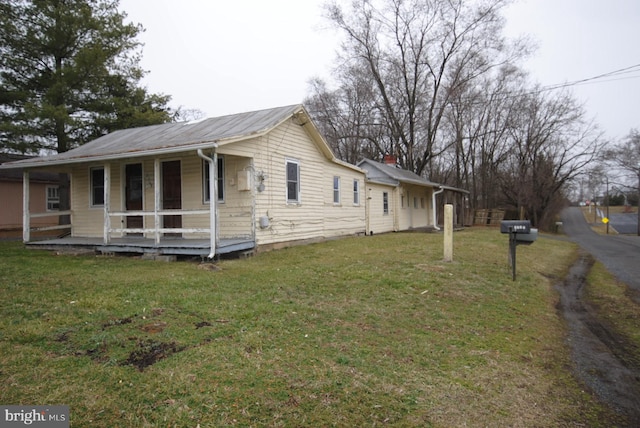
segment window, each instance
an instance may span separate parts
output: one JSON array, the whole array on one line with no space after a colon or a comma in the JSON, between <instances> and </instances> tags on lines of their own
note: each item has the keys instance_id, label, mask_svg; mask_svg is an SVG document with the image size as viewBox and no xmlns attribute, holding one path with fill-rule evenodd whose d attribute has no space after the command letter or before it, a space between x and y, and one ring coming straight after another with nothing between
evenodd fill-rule
<instances>
[{"instance_id":1,"label":"window","mask_svg":"<svg viewBox=\"0 0 640 428\"><path fill-rule=\"evenodd\" d=\"M217 202L224 202L225 190L224 181L225 183L224 176L225 176L224 171L224 156L217 156L217 166L216 170L217 180ZM203 160L203 201L208 204L210 200L209 162Z\"/></svg>"},{"instance_id":2,"label":"window","mask_svg":"<svg viewBox=\"0 0 640 428\"><path fill-rule=\"evenodd\" d=\"M333 180L333 200L334 204L339 204L340 202L340 177L334 175Z\"/></svg>"},{"instance_id":3,"label":"window","mask_svg":"<svg viewBox=\"0 0 640 428\"><path fill-rule=\"evenodd\" d=\"M420 205L421 209L424 209L425 207L425 201L424 197L421 197L420 200Z\"/></svg>"},{"instance_id":4,"label":"window","mask_svg":"<svg viewBox=\"0 0 640 428\"><path fill-rule=\"evenodd\" d=\"M359 180L354 180L353 183L353 201L354 205L359 205L360 203Z\"/></svg>"},{"instance_id":5,"label":"window","mask_svg":"<svg viewBox=\"0 0 640 428\"><path fill-rule=\"evenodd\" d=\"M46 201L47 211L58 211L60 206L59 191L59 186L46 186L46 197L47 197Z\"/></svg>"},{"instance_id":6,"label":"window","mask_svg":"<svg viewBox=\"0 0 640 428\"><path fill-rule=\"evenodd\" d=\"M104 206L104 168L101 167L97 168L91 168L90 173L91 189L90 202L91 206Z\"/></svg>"},{"instance_id":7,"label":"window","mask_svg":"<svg viewBox=\"0 0 640 428\"><path fill-rule=\"evenodd\" d=\"M414 197L413 199L414 205L414 209L417 209L418 207L418 201L417 197Z\"/></svg>"},{"instance_id":8,"label":"window","mask_svg":"<svg viewBox=\"0 0 640 428\"><path fill-rule=\"evenodd\" d=\"M287 196L287 202L300 203L300 173L299 162L292 160L286 160L286 174Z\"/></svg>"},{"instance_id":9,"label":"window","mask_svg":"<svg viewBox=\"0 0 640 428\"><path fill-rule=\"evenodd\" d=\"M388 215L389 213L388 194L387 192L383 192L383 213L384 215Z\"/></svg>"}]
</instances>

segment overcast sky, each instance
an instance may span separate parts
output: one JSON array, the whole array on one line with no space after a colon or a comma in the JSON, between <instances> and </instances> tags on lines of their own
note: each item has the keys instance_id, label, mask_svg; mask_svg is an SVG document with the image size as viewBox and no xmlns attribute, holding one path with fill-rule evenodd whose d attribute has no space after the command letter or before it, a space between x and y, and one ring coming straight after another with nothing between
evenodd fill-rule
<instances>
[{"instance_id":1,"label":"overcast sky","mask_svg":"<svg viewBox=\"0 0 640 428\"><path fill-rule=\"evenodd\" d=\"M326 0L213 0L121 0L119 4L133 22L141 23L147 29L140 39L144 44L142 67L150 72L143 82L151 92L172 95L172 106L201 110L208 117L299 103L308 95L308 80L314 76L329 78L339 39L323 18L321 6ZM632 128L640 128L640 0L520 0L507 9L507 36L529 34L539 46L536 54L524 65L535 80L545 86L577 81L636 66L630 73L597 79L573 87L574 94L610 139L622 138Z\"/></svg>"}]
</instances>

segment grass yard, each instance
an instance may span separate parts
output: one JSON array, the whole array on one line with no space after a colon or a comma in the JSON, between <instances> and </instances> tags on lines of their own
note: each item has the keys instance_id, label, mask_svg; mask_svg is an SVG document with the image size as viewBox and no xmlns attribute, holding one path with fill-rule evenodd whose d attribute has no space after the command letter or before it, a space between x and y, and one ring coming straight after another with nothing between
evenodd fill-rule
<instances>
[{"instance_id":1,"label":"grass yard","mask_svg":"<svg viewBox=\"0 0 640 428\"><path fill-rule=\"evenodd\" d=\"M249 259L221 261L215 271L206 270L191 262L166 263L119 257L63 256L23 248L19 243L0 243L0 404L69 404L72 427L106 427L341 426L499 426L522 427L607 426L608 413L572 378L570 356L564 342L565 327L556 310L555 278L562 278L577 252L572 243L546 239L518 249L517 281L512 281L507 257L508 238L493 229L470 229L454 234L454 263L442 263L442 234L407 233L351 238L263 253Z\"/></svg>"}]
</instances>

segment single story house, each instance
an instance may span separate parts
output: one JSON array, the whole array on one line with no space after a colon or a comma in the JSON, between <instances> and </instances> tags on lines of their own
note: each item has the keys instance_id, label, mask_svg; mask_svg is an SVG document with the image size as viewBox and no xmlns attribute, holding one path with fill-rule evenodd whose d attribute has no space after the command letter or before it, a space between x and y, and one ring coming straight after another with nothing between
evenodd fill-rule
<instances>
[{"instance_id":1,"label":"single story house","mask_svg":"<svg viewBox=\"0 0 640 428\"><path fill-rule=\"evenodd\" d=\"M2 209L0 209L0 237L20 237L23 225L23 174L21 169L6 169L0 171L0 201L2 201ZM30 224L40 232L44 231L59 224L57 214L59 203L59 174L42 172L32 174L30 179L31 183L31 196L29 202L29 211L43 213L43 216L33 218ZM5 153L0 153L0 164L33 158L28 156Z\"/></svg>"},{"instance_id":2,"label":"single story house","mask_svg":"<svg viewBox=\"0 0 640 428\"><path fill-rule=\"evenodd\" d=\"M360 195L365 179L364 171L335 157L302 105L293 105L190 122L165 124L116 131L64 153L6 164L0 168L22 168L26 184L36 171L67 173L70 178L70 211L59 213L71 215L71 234L63 239L46 241L46 245L93 246L100 251L214 256L218 254L346 235L365 234L365 204ZM23 228L23 241L30 242L33 213L26 213Z\"/></svg>"},{"instance_id":3,"label":"single story house","mask_svg":"<svg viewBox=\"0 0 640 428\"><path fill-rule=\"evenodd\" d=\"M13 162L0 168L22 168L25 184L38 172L66 173L70 178L70 210L58 214L71 215L70 235L61 239L33 242L30 232L37 213L30 210L24 215L23 241L46 248L88 246L103 252L119 252L209 256L248 250L274 248L336 237L437 226L433 196L443 187L402 170L367 160L356 166L337 159L302 105L294 105L188 122L164 124L117 131L62 154ZM28 183L24 188L24 197L27 202L31 194Z\"/></svg>"}]
</instances>

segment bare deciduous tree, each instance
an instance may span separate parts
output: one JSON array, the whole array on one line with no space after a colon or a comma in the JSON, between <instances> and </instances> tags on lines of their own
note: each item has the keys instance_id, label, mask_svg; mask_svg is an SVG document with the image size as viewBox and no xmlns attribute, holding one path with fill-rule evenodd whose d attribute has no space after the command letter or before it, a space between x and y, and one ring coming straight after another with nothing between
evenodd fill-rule
<instances>
[{"instance_id":1,"label":"bare deciduous tree","mask_svg":"<svg viewBox=\"0 0 640 428\"><path fill-rule=\"evenodd\" d=\"M626 176L626 183L631 189L635 184L637 187L638 213L637 225L637 235L640 236L640 132L636 129L632 129L624 140L611 149L604 152L604 159L614 167L620 169Z\"/></svg>"},{"instance_id":2,"label":"bare deciduous tree","mask_svg":"<svg viewBox=\"0 0 640 428\"><path fill-rule=\"evenodd\" d=\"M502 35L504 22L500 11L510 0L353 0L348 8L335 3L326 5L327 17L345 36L334 77L336 90L319 80L312 82L312 95L305 101L340 158L355 163L361 156L380 159L385 154L394 154L402 167L435 181L470 190L470 209L481 208L510 207L523 210L536 225L544 227L550 224L562 204L565 190L583 167L592 161L599 148L600 137L595 126L585 120L585 112L568 92L547 92L529 83L526 73L517 64L531 52L526 40L506 41Z\"/></svg>"},{"instance_id":3,"label":"bare deciduous tree","mask_svg":"<svg viewBox=\"0 0 640 428\"><path fill-rule=\"evenodd\" d=\"M508 162L503 170L500 183L507 202L518 209L523 207L534 224L544 228L548 227L562 206L559 202L564 197L563 188L580 174L582 170L596 158L600 149L601 135L596 126L585 119L585 111L569 93L545 93L538 89L520 98L518 113L509 129L511 145Z\"/></svg>"},{"instance_id":4,"label":"bare deciduous tree","mask_svg":"<svg viewBox=\"0 0 640 428\"><path fill-rule=\"evenodd\" d=\"M603 157L611 166L623 172L626 176L626 184L634 188L637 184L637 180L640 175L640 131L636 129L632 129L626 137L620 142L604 152Z\"/></svg>"},{"instance_id":5,"label":"bare deciduous tree","mask_svg":"<svg viewBox=\"0 0 640 428\"><path fill-rule=\"evenodd\" d=\"M509 1L501 0L473 3L461 0L442 1L438 0L355 0L348 11L336 3L326 5L329 20L346 35L341 63L340 87L348 87L361 80L362 66L366 67L366 76L375 89L375 107L378 117L385 128L391 151L403 167L419 174L425 172L432 160L448 149L453 142L441 132L444 116L454 95L465 86L499 65L509 61L501 34L503 22L499 12ZM350 70L358 70L358 75L353 75Z\"/></svg>"}]
</instances>

